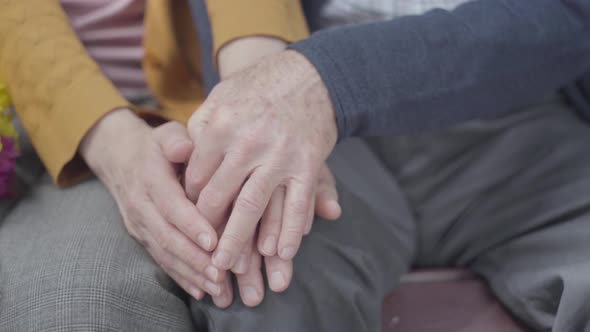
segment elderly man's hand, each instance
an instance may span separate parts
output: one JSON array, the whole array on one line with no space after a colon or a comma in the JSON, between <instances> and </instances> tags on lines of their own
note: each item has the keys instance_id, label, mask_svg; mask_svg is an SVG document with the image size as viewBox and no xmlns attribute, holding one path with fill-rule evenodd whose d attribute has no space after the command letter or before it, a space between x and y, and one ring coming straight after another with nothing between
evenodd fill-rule
<instances>
[{"instance_id":1,"label":"elderly man's hand","mask_svg":"<svg viewBox=\"0 0 590 332\"><path fill-rule=\"evenodd\" d=\"M302 55L293 51L285 51L264 59L255 65L237 73L220 83L202 106L190 119L188 127L193 142L199 142L193 153L186 172L186 189L190 199L197 201L197 206L202 213L215 219L223 219L225 213L233 203L231 214L213 257L213 264L220 269L229 269L235 264L241 252L249 245L271 197L275 191L283 191L285 196L282 226L278 240L277 251L282 259L291 260L297 252L303 233L313 216L316 185L322 165L337 141L337 131L335 118L327 91L317 71Z\"/></svg>"}]
</instances>

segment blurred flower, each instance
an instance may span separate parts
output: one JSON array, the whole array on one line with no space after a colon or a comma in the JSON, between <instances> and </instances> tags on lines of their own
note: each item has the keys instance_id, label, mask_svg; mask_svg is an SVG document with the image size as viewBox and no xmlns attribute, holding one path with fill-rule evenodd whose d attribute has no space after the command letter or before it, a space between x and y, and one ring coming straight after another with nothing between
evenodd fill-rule
<instances>
[{"instance_id":1,"label":"blurred flower","mask_svg":"<svg viewBox=\"0 0 590 332\"><path fill-rule=\"evenodd\" d=\"M15 196L15 192L13 188L15 181L16 160L19 155L17 144L18 140L18 134L13 124L13 116L9 109L11 102L7 87L0 79L0 198L10 198Z\"/></svg>"},{"instance_id":2,"label":"blurred flower","mask_svg":"<svg viewBox=\"0 0 590 332\"><path fill-rule=\"evenodd\" d=\"M19 155L14 139L9 137L1 137L0 140L2 145L2 149L0 152L0 198L8 198L13 197L15 193L13 190L15 172L16 166L16 160Z\"/></svg>"}]
</instances>

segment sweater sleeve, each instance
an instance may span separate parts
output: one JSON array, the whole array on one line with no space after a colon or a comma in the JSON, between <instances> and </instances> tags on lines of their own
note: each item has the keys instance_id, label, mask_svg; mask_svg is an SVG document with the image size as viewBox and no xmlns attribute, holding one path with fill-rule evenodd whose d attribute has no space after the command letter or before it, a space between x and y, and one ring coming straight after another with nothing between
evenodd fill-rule
<instances>
[{"instance_id":1,"label":"sweater sleeve","mask_svg":"<svg viewBox=\"0 0 590 332\"><path fill-rule=\"evenodd\" d=\"M308 36L307 26L301 5L300 0L254 0L246 1L224 0L206 0L206 4L213 35L213 53L215 58L221 48L226 44L238 38L249 36L271 36L279 38L289 43L300 40Z\"/></svg>"},{"instance_id":2,"label":"sweater sleeve","mask_svg":"<svg viewBox=\"0 0 590 332\"><path fill-rule=\"evenodd\" d=\"M462 5L452 11L437 9L418 16L409 16L389 21L320 31L305 40L289 46L305 55L316 67L329 91L336 113L340 137L368 135L393 135L437 129L474 118L494 116L527 105L556 92L563 86L573 81L590 68L590 0L477 0Z\"/></svg>"},{"instance_id":3,"label":"sweater sleeve","mask_svg":"<svg viewBox=\"0 0 590 332\"><path fill-rule=\"evenodd\" d=\"M57 0L0 0L0 71L9 88L17 112L32 141L35 148L55 182L62 186L74 183L88 173L85 165L77 155L78 146L87 131L103 116L114 109L128 106L127 102L101 73L98 67L88 56L70 26L67 18Z\"/></svg>"}]
</instances>

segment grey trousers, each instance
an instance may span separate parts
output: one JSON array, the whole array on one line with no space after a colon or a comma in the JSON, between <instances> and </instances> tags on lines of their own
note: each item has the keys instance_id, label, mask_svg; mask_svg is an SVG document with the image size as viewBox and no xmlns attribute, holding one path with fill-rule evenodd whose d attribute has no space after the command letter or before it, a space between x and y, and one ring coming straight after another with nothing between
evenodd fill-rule
<instances>
[{"instance_id":1,"label":"grey trousers","mask_svg":"<svg viewBox=\"0 0 590 332\"><path fill-rule=\"evenodd\" d=\"M265 301L255 309L247 308L237 299L229 309L221 310L214 307L209 299L199 302L190 299L162 272L136 243L127 236L113 200L97 181L90 181L66 190L54 188L46 177L36 184L31 194L17 204L0 223L0 331L330 331L379 331L382 300L411 266L466 266L487 279L496 295L516 316L537 331L590 332L590 126L582 122L561 102L535 106L496 120L471 122L447 131L411 137L352 140L340 144L329 161L338 182L343 215L339 222L326 222L318 219L296 258L293 285L281 295L267 291Z\"/></svg>"}]
</instances>

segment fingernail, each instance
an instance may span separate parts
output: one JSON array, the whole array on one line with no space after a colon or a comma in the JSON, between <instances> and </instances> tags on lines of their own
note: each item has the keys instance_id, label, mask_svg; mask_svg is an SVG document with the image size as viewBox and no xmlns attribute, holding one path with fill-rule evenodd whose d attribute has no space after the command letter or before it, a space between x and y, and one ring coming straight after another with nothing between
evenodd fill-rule
<instances>
[{"instance_id":1,"label":"fingernail","mask_svg":"<svg viewBox=\"0 0 590 332\"><path fill-rule=\"evenodd\" d=\"M213 264L218 268L224 270L228 270L231 266L231 260L230 256L226 251L223 250L215 252L215 253L212 260Z\"/></svg>"},{"instance_id":2,"label":"fingernail","mask_svg":"<svg viewBox=\"0 0 590 332\"><path fill-rule=\"evenodd\" d=\"M190 290L191 295L195 298L195 299L200 300L204 297L204 293L199 289L196 287L192 287Z\"/></svg>"},{"instance_id":3,"label":"fingernail","mask_svg":"<svg viewBox=\"0 0 590 332\"><path fill-rule=\"evenodd\" d=\"M236 273L242 274L247 272L249 263L248 260L249 255L241 254L235 266L234 267L233 272Z\"/></svg>"},{"instance_id":4,"label":"fingernail","mask_svg":"<svg viewBox=\"0 0 590 332\"><path fill-rule=\"evenodd\" d=\"M328 203L330 204L332 209L334 210L335 214L340 215L342 213L340 204L335 200Z\"/></svg>"},{"instance_id":5,"label":"fingernail","mask_svg":"<svg viewBox=\"0 0 590 332\"><path fill-rule=\"evenodd\" d=\"M281 259L286 260L290 260L294 257L296 252L294 247L286 247L281 250L280 255L279 255Z\"/></svg>"},{"instance_id":6,"label":"fingernail","mask_svg":"<svg viewBox=\"0 0 590 332\"><path fill-rule=\"evenodd\" d=\"M207 280L205 283L205 286L208 292L209 293L213 296L220 296L221 292L221 287L217 285L212 282Z\"/></svg>"},{"instance_id":7,"label":"fingernail","mask_svg":"<svg viewBox=\"0 0 590 332\"><path fill-rule=\"evenodd\" d=\"M205 273L208 278L212 281L213 281L217 282L219 277L219 270L213 266L211 265L205 269Z\"/></svg>"},{"instance_id":8,"label":"fingernail","mask_svg":"<svg viewBox=\"0 0 590 332\"><path fill-rule=\"evenodd\" d=\"M263 247L264 254L269 255L274 255L276 250L276 237L274 236L269 236L264 240Z\"/></svg>"},{"instance_id":9,"label":"fingernail","mask_svg":"<svg viewBox=\"0 0 590 332\"><path fill-rule=\"evenodd\" d=\"M285 286L286 282L286 281L282 272L276 271L271 274L270 283L272 287L270 287L274 290L281 289Z\"/></svg>"},{"instance_id":10,"label":"fingernail","mask_svg":"<svg viewBox=\"0 0 590 332\"><path fill-rule=\"evenodd\" d=\"M225 293L220 296L217 296L213 297L213 300L216 306L217 306L220 308L226 308L231 304L231 300L227 294Z\"/></svg>"},{"instance_id":11,"label":"fingernail","mask_svg":"<svg viewBox=\"0 0 590 332\"><path fill-rule=\"evenodd\" d=\"M211 250L211 246L212 242L211 235L207 233L202 233L198 235L197 240L198 244L204 249L207 250Z\"/></svg>"},{"instance_id":12,"label":"fingernail","mask_svg":"<svg viewBox=\"0 0 590 332\"><path fill-rule=\"evenodd\" d=\"M250 286L248 286L243 289L244 303L252 305L258 302L259 298L259 294L255 288Z\"/></svg>"}]
</instances>

